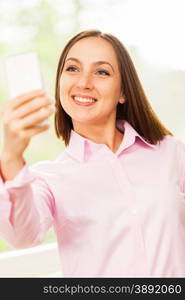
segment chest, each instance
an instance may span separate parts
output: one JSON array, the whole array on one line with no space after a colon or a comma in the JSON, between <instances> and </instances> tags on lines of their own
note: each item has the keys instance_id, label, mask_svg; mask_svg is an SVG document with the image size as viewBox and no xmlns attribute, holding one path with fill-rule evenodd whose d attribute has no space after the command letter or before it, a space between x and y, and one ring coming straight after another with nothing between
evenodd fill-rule
<instances>
[{"instance_id":1,"label":"chest","mask_svg":"<svg viewBox=\"0 0 185 300\"><path fill-rule=\"evenodd\" d=\"M108 157L101 160L78 165L67 168L55 183L55 195L57 210L62 219L72 219L79 218L93 220L103 220L108 223L119 215L126 219L130 217L130 212L137 211L142 218L152 214L153 217L158 216L161 218L170 218L175 215L180 216L184 219L184 195L180 192L178 168L173 160L156 159L152 159L152 155L143 155L138 154L137 156L126 155L120 158Z\"/></svg>"}]
</instances>

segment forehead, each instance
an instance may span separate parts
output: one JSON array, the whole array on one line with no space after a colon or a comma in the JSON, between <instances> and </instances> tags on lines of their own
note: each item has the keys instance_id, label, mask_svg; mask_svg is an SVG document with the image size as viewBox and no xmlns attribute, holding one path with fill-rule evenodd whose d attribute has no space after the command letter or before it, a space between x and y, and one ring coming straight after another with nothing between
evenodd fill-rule
<instances>
[{"instance_id":1,"label":"forehead","mask_svg":"<svg viewBox=\"0 0 185 300\"><path fill-rule=\"evenodd\" d=\"M117 59L115 51L113 47L109 42L102 38L98 37L88 37L78 41L72 46L67 55L66 59L70 58L68 57L73 57L77 58L82 61L86 60L86 59L94 61L99 60L105 61L105 60L112 64L117 65Z\"/></svg>"}]
</instances>

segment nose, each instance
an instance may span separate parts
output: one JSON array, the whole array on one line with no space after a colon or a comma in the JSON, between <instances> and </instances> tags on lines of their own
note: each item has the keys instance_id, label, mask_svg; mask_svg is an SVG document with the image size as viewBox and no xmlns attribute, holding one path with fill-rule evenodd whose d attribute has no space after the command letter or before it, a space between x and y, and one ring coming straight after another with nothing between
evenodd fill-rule
<instances>
[{"instance_id":1,"label":"nose","mask_svg":"<svg viewBox=\"0 0 185 300\"><path fill-rule=\"evenodd\" d=\"M77 86L78 88L83 89L92 89L93 85L91 75L86 73L82 74L81 74L78 79Z\"/></svg>"}]
</instances>

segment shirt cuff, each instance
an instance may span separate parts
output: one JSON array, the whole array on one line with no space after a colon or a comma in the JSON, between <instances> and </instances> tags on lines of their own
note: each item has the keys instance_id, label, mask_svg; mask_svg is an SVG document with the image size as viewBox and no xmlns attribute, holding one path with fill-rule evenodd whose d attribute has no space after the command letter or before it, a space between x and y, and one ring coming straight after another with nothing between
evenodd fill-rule
<instances>
[{"instance_id":1,"label":"shirt cuff","mask_svg":"<svg viewBox=\"0 0 185 300\"><path fill-rule=\"evenodd\" d=\"M36 174L35 174L30 171L28 166L27 163L24 166L14 178L15 179L9 180L8 180L5 182L2 181L2 179L1 179L1 183L3 183L4 187L6 190L13 189L21 188L28 185L33 182L36 178Z\"/></svg>"}]
</instances>

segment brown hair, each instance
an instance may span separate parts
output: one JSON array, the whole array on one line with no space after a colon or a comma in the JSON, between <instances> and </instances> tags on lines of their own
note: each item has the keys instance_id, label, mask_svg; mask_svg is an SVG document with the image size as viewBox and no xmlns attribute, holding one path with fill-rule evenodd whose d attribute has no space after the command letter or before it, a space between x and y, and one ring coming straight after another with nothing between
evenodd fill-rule
<instances>
[{"instance_id":1,"label":"brown hair","mask_svg":"<svg viewBox=\"0 0 185 300\"><path fill-rule=\"evenodd\" d=\"M121 79L121 85L122 92L126 101L122 104L118 103L117 110L116 119L127 120L138 133L148 142L152 144L156 144L160 141L167 135L173 135L169 130L165 128L153 110L146 96L140 81L133 63L125 47L116 37L111 34L103 33L98 30L87 30L75 35L66 45L61 54L58 65L56 79L55 95L56 99L55 128L56 134L58 138L62 137L66 146L69 144L71 129L73 129L72 119L63 109L60 102L60 78L68 52L75 43L83 38L92 37L102 38L110 43L114 49L117 57Z\"/></svg>"}]
</instances>

